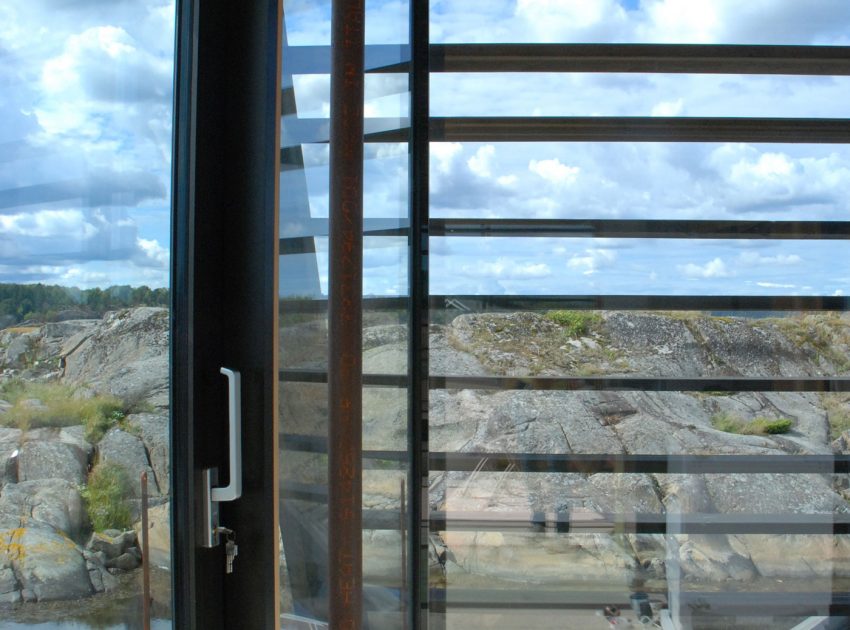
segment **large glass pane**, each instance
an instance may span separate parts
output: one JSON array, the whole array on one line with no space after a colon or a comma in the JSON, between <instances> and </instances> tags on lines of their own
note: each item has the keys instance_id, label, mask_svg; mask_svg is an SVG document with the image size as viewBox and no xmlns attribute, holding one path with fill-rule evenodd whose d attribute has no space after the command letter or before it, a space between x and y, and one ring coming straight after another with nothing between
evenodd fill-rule
<instances>
[{"instance_id":1,"label":"large glass pane","mask_svg":"<svg viewBox=\"0 0 850 630\"><path fill-rule=\"evenodd\" d=\"M709 141L671 141L634 142L625 123L616 142L556 142L542 135L533 142L505 142L511 121L503 127L480 125L480 141L431 143L429 495L431 545L430 622L443 628L790 628L847 626L850 568L848 482L848 315L846 144L817 144L800 129L789 144ZM712 117L846 117L847 84L842 77L563 73L469 73L431 76L432 117L481 117L617 116ZM846 44L850 11L824 3L735 4L724 2L502 2L466 4L431 1L431 42ZM449 139L449 124L438 120L431 129ZM839 106L819 90L835 91ZM532 56L530 46L511 54Z\"/></svg>"},{"instance_id":2,"label":"large glass pane","mask_svg":"<svg viewBox=\"0 0 850 630\"><path fill-rule=\"evenodd\" d=\"M170 627L169 336L169 286L170 178L174 4L166 0L144 0L119 3L51 2L4 3L0 9L0 302L0 621L3 628L137 628L142 624L143 562L150 568L153 627ZM149 552L142 556L143 475L146 479Z\"/></svg>"},{"instance_id":3,"label":"large glass pane","mask_svg":"<svg viewBox=\"0 0 850 630\"><path fill-rule=\"evenodd\" d=\"M325 378L328 367L328 313L329 155L328 151L330 2L286 2L283 56L284 95L280 216L280 364L282 369L280 394L281 578L281 628L325 627L328 617L328 393ZM407 421L408 224L408 142L367 143L364 154L363 331L363 579L364 628L403 628L410 591L406 581L408 432ZM366 4L366 52L365 111L367 132L399 130L398 138L407 139L409 103L407 73L371 73L373 69L407 60L408 4L375 2Z\"/></svg>"}]
</instances>

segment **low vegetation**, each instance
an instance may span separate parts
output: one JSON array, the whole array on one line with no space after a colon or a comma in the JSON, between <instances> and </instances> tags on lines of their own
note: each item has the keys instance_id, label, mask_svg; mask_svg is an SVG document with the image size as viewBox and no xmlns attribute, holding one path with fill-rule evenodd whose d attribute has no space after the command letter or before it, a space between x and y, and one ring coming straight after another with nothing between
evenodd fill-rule
<instances>
[{"instance_id":1,"label":"low vegetation","mask_svg":"<svg viewBox=\"0 0 850 630\"><path fill-rule=\"evenodd\" d=\"M81 491L93 529L99 531L110 529L126 530L132 526L132 514L126 498L130 495L130 480L125 468L118 463L109 461L98 464L90 473L87 484Z\"/></svg>"},{"instance_id":2,"label":"low vegetation","mask_svg":"<svg viewBox=\"0 0 850 630\"><path fill-rule=\"evenodd\" d=\"M15 427L25 430L47 427L62 427L84 424L87 439L93 443L98 442L109 429L121 423L129 411L124 402L114 396L94 394L71 386L54 383L30 383L18 380L5 383L0 387L0 397L11 405L0 417L0 426Z\"/></svg>"},{"instance_id":3,"label":"low vegetation","mask_svg":"<svg viewBox=\"0 0 850 630\"><path fill-rule=\"evenodd\" d=\"M750 435L782 434L787 433L791 430L793 423L790 419L782 418L757 417L751 420L746 420L741 417L734 414L726 413L720 413L712 416L711 423L714 428L728 433Z\"/></svg>"},{"instance_id":4,"label":"low vegetation","mask_svg":"<svg viewBox=\"0 0 850 630\"><path fill-rule=\"evenodd\" d=\"M830 440L834 440L841 436L844 432L850 430L850 394L844 393L835 393L831 392L821 394L821 402L826 412L829 426L829 434Z\"/></svg>"},{"instance_id":5,"label":"low vegetation","mask_svg":"<svg viewBox=\"0 0 850 630\"><path fill-rule=\"evenodd\" d=\"M602 318L600 314L588 311L560 310L555 310L546 312L545 317L561 326L569 337L574 338L587 335L592 331L592 329L602 323Z\"/></svg>"},{"instance_id":6,"label":"low vegetation","mask_svg":"<svg viewBox=\"0 0 850 630\"><path fill-rule=\"evenodd\" d=\"M814 351L819 359L826 360L842 373L850 371L850 358L847 354L846 349L850 343L850 321L836 313L819 313L815 314L805 314L772 320L787 336L789 340L799 348L809 348Z\"/></svg>"}]
</instances>

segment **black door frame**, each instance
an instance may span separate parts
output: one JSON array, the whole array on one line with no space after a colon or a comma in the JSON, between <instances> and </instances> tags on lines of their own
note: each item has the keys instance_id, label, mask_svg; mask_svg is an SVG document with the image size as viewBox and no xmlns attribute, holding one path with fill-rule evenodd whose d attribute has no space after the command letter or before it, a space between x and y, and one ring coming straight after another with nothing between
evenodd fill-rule
<instances>
[{"instance_id":1,"label":"black door frame","mask_svg":"<svg viewBox=\"0 0 850 630\"><path fill-rule=\"evenodd\" d=\"M277 439L276 433L278 360L277 356L278 232L277 217L279 166L281 0L260 0L238 3L227 0L177 0L177 16L173 175L171 400L172 416L172 570L175 628L275 628L279 618ZM227 479L227 427L226 382L219 372L220 366L238 370L242 373L243 495L236 502L221 505L221 523L235 531L239 550L232 575L226 575L223 548L203 549L198 541L199 471L217 465Z\"/></svg>"}]
</instances>

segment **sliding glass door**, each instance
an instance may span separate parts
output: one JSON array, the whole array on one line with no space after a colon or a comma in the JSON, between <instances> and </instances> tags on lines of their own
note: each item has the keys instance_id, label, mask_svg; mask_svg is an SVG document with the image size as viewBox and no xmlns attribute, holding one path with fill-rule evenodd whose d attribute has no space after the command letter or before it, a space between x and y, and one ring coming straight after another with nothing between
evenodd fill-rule
<instances>
[{"instance_id":1,"label":"sliding glass door","mask_svg":"<svg viewBox=\"0 0 850 630\"><path fill-rule=\"evenodd\" d=\"M322 628L329 623L335 590L361 602L363 628L584 628L637 624L662 628L840 627L847 618L849 433L847 275L850 54L846 45L847 11L824 5L740 9L709 2L699 20L668 2L496 3L480 5L415 0L365 6L362 265L342 267L344 278L362 280L362 294L343 306L362 314L361 449L341 465L333 464L334 397L328 383L350 367L338 364L331 328L334 282L331 126L346 104L331 97L331 2L272 2L250 7L182 5L178 57L174 364L175 564L178 627ZM208 509L205 495L230 484L228 386L221 368L241 373L242 496ZM354 573L327 541L346 526L362 543L362 561ZM328 490L359 476L363 484L346 517L335 517ZM229 537L239 546L229 574L225 549ZM218 517L219 540L202 528Z\"/></svg>"}]
</instances>

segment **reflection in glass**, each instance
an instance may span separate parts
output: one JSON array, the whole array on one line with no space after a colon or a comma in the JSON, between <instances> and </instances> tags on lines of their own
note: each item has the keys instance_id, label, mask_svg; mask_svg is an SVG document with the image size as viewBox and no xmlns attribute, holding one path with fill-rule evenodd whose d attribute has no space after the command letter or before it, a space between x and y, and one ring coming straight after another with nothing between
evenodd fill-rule
<instances>
[{"instance_id":1,"label":"reflection in glass","mask_svg":"<svg viewBox=\"0 0 850 630\"><path fill-rule=\"evenodd\" d=\"M328 361L327 299L328 289L328 181L329 50L326 35L330 17L329 4L285 3L286 33L282 57L284 93L280 214L280 385L281 591L282 628L302 627L307 621L326 622L328 611L327 488L328 484L328 410L326 376ZM406 582L407 492L407 395L408 153L407 141L368 143L364 153L364 251L363 374L389 375L385 382L373 383L366 376L363 391L363 524L364 628L403 628L409 592ZM406 38L409 8L405 2L367 6L366 71L407 60ZM400 130L399 138L406 140L409 93L407 73L367 73L365 107L367 131Z\"/></svg>"},{"instance_id":2,"label":"reflection in glass","mask_svg":"<svg viewBox=\"0 0 850 630\"><path fill-rule=\"evenodd\" d=\"M119 3L6 3L0 11L0 85L0 370L0 603L4 627L98 628L135 626L142 620L142 561L150 568L153 628L171 627L169 419L169 287L170 179L174 6L168 1L143 0ZM141 512L148 505L149 549L142 555Z\"/></svg>"}]
</instances>

